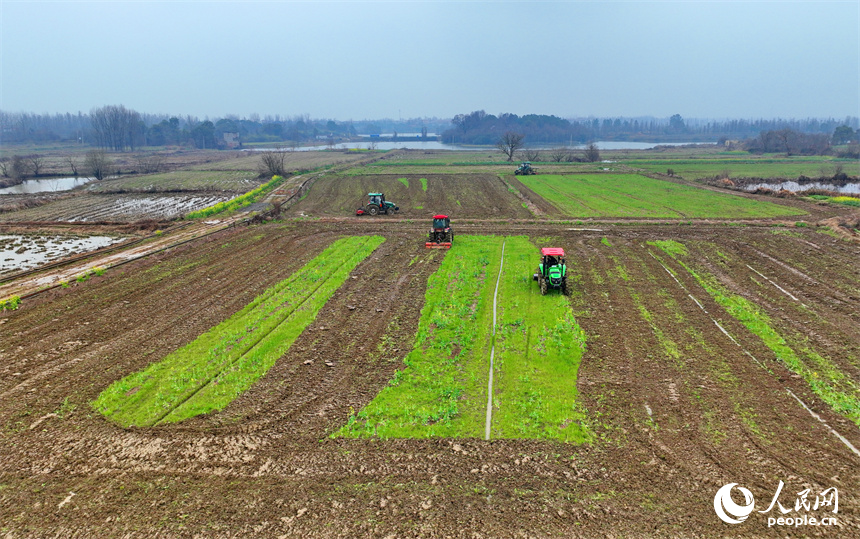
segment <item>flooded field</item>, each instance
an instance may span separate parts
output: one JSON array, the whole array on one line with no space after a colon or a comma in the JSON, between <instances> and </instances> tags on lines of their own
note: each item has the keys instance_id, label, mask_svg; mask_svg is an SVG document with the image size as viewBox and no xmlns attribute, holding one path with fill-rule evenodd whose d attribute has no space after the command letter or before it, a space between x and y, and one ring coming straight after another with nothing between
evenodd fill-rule
<instances>
[{"instance_id":1,"label":"flooded field","mask_svg":"<svg viewBox=\"0 0 860 539\"><path fill-rule=\"evenodd\" d=\"M152 219L167 220L177 218L188 212L197 210L233 198L231 194L130 194L120 195L116 194L104 195L87 193L72 198L62 199L39 206L1 215L0 221L11 222L42 221L85 222L105 221L116 222L129 222L144 219Z\"/></svg>"},{"instance_id":2,"label":"flooded field","mask_svg":"<svg viewBox=\"0 0 860 539\"><path fill-rule=\"evenodd\" d=\"M838 185L834 183L820 182L805 182L802 184L796 181L784 181L782 182L763 182L746 185L743 186L743 190L753 192L761 188L771 189L775 191L782 190L786 190L794 192L800 192L810 190L825 190L847 195L856 194L860 193L860 182L848 183L842 185Z\"/></svg>"},{"instance_id":3,"label":"flooded field","mask_svg":"<svg viewBox=\"0 0 860 539\"><path fill-rule=\"evenodd\" d=\"M52 235L0 235L0 275L30 269L45 263L76 254L94 250L122 241L121 237L100 236L76 237Z\"/></svg>"}]
</instances>

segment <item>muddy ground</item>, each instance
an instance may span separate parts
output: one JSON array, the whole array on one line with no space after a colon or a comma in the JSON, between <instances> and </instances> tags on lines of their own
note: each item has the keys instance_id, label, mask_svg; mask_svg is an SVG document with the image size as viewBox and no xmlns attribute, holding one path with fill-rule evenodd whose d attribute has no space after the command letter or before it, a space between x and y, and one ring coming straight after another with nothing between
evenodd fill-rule
<instances>
[{"instance_id":1,"label":"muddy ground","mask_svg":"<svg viewBox=\"0 0 860 539\"><path fill-rule=\"evenodd\" d=\"M570 304L588 337L577 388L596 438L582 447L551 442L502 440L341 440L328 437L387 383L412 346L428 277L437 267L445 253L423 249L423 225L354 221L278 223L226 230L32 298L17 311L0 316L0 533L10 537L81 536L450 537L657 537L786 536L795 530L767 528L765 514L733 527L716 519L713 496L724 483L738 483L754 492L758 509L767 507L780 479L787 485L779 501L791 508L799 490L839 488L838 528L804 527L802 535L860 538L860 458L787 393L791 391L855 447L860 447L860 429L819 402L805 383L787 371L764 344L720 308L679 266L664 261L680 277L677 283L661 265L649 240L673 238L688 245L727 287L762 304L780 332L801 331L857 381L860 245L804 229L791 236L756 227L594 225L601 230L573 230L563 226L518 224L512 232L555 239L566 250L578 283ZM165 356L240 309L264 289L291 274L342 233L381 233L388 240L357 268L316 319L265 377L224 411L168 427L125 430L107 422L88 405L108 384ZM495 223L462 226L457 233L493 233ZM750 271L747 264L792 294L797 302ZM674 358L662 352L667 336L682 353ZM651 313L654 326L640 314L640 304ZM714 324L715 318L739 344L734 343Z\"/></svg>"}]
</instances>

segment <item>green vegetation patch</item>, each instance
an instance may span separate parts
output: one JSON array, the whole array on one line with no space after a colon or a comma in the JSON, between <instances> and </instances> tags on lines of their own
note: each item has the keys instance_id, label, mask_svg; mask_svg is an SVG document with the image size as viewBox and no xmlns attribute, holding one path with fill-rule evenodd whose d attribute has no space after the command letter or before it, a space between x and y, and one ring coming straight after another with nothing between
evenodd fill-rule
<instances>
[{"instance_id":1,"label":"green vegetation patch","mask_svg":"<svg viewBox=\"0 0 860 539\"><path fill-rule=\"evenodd\" d=\"M770 203L650 178L634 174L585 174L581 175L548 175L520 176L519 181L553 204L562 212L572 217L692 218L761 218L805 214L802 210Z\"/></svg>"},{"instance_id":2,"label":"green vegetation patch","mask_svg":"<svg viewBox=\"0 0 860 539\"><path fill-rule=\"evenodd\" d=\"M782 335L775 330L768 315L756 304L748 299L732 293L713 276L696 270L679 258L686 255L686 247L682 250L678 248L679 243L672 241L653 241L648 243L661 249L691 274L716 302L751 332L760 338L782 363L805 380L813 391L836 412L844 415L860 426L860 388L830 360L807 346L802 347L802 354L793 349Z\"/></svg>"},{"instance_id":3,"label":"green vegetation patch","mask_svg":"<svg viewBox=\"0 0 860 539\"><path fill-rule=\"evenodd\" d=\"M186 215L186 219L192 219L209 217L216 214L233 211L249 205L262 199L284 182L286 178L276 175L268 182L244 194L227 201L221 202L200 210L192 212Z\"/></svg>"},{"instance_id":4,"label":"green vegetation patch","mask_svg":"<svg viewBox=\"0 0 860 539\"><path fill-rule=\"evenodd\" d=\"M576 406L576 378L585 343L585 336L573 317L568 299L560 294L541 296L531 279L538 259L538 249L524 237L459 236L437 271L430 277L414 349L404 360L405 365L367 407L350 417L348 423L334 436L395 438L446 437L483 437L485 425L490 351L493 341L493 298L502 250L505 240L503 271L499 283L494 380L492 438L548 438L577 442L587 439L585 428L579 424L585 414Z\"/></svg>"},{"instance_id":5,"label":"green vegetation patch","mask_svg":"<svg viewBox=\"0 0 860 539\"><path fill-rule=\"evenodd\" d=\"M320 309L343 283L353 269L385 240L381 236L345 238L337 241L291 276L265 291L240 311L160 361L111 385L92 403L95 409L121 426L149 426L180 421L200 414L222 409L254 383L287 351L292 343L313 320Z\"/></svg>"}]
</instances>

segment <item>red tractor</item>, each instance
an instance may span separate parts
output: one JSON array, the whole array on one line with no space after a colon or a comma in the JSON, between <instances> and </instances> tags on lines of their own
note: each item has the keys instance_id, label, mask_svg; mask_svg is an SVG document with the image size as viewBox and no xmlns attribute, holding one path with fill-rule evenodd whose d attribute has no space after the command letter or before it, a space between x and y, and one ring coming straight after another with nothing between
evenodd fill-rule
<instances>
[{"instance_id":1,"label":"red tractor","mask_svg":"<svg viewBox=\"0 0 860 539\"><path fill-rule=\"evenodd\" d=\"M429 235L429 241L425 243L425 247L429 248L450 249L453 241L454 235L450 225L450 220L448 216L442 214L433 216L433 223Z\"/></svg>"}]
</instances>

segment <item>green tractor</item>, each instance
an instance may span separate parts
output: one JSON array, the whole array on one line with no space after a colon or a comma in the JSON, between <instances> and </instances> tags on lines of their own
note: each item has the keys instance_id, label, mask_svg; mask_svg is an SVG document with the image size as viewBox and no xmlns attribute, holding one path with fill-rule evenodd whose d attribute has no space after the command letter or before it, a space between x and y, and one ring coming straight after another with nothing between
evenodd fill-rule
<instances>
[{"instance_id":1,"label":"green tractor","mask_svg":"<svg viewBox=\"0 0 860 539\"><path fill-rule=\"evenodd\" d=\"M565 295L569 294L566 271L565 256L565 251L561 248L541 248L541 261L538 267L538 271L533 276L533 280L539 282L541 294L545 295L549 289L556 289L561 291Z\"/></svg>"},{"instance_id":2,"label":"green tractor","mask_svg":"<svg viewBox=\"0 0 860 539\"><path fill-rule=\"evenodd\" d=\"M533 175L537 174L537 169L532 167L530 162L523 162L515 171L515 175Z\"/></svg>"},{"instance_id":3,"label":"green tractor","mask_svg":"<svg viewBox=\"0 0 860 539\"><path fill-rule=\"evenodd\" d=\"M368 203L363 207L356 209L356 216L367 215L375 216L378 214L387 214L399 211L399 207L395 203L385 200L385 196L384 193L368 193Z\"/></svg>"}]
</instances>

